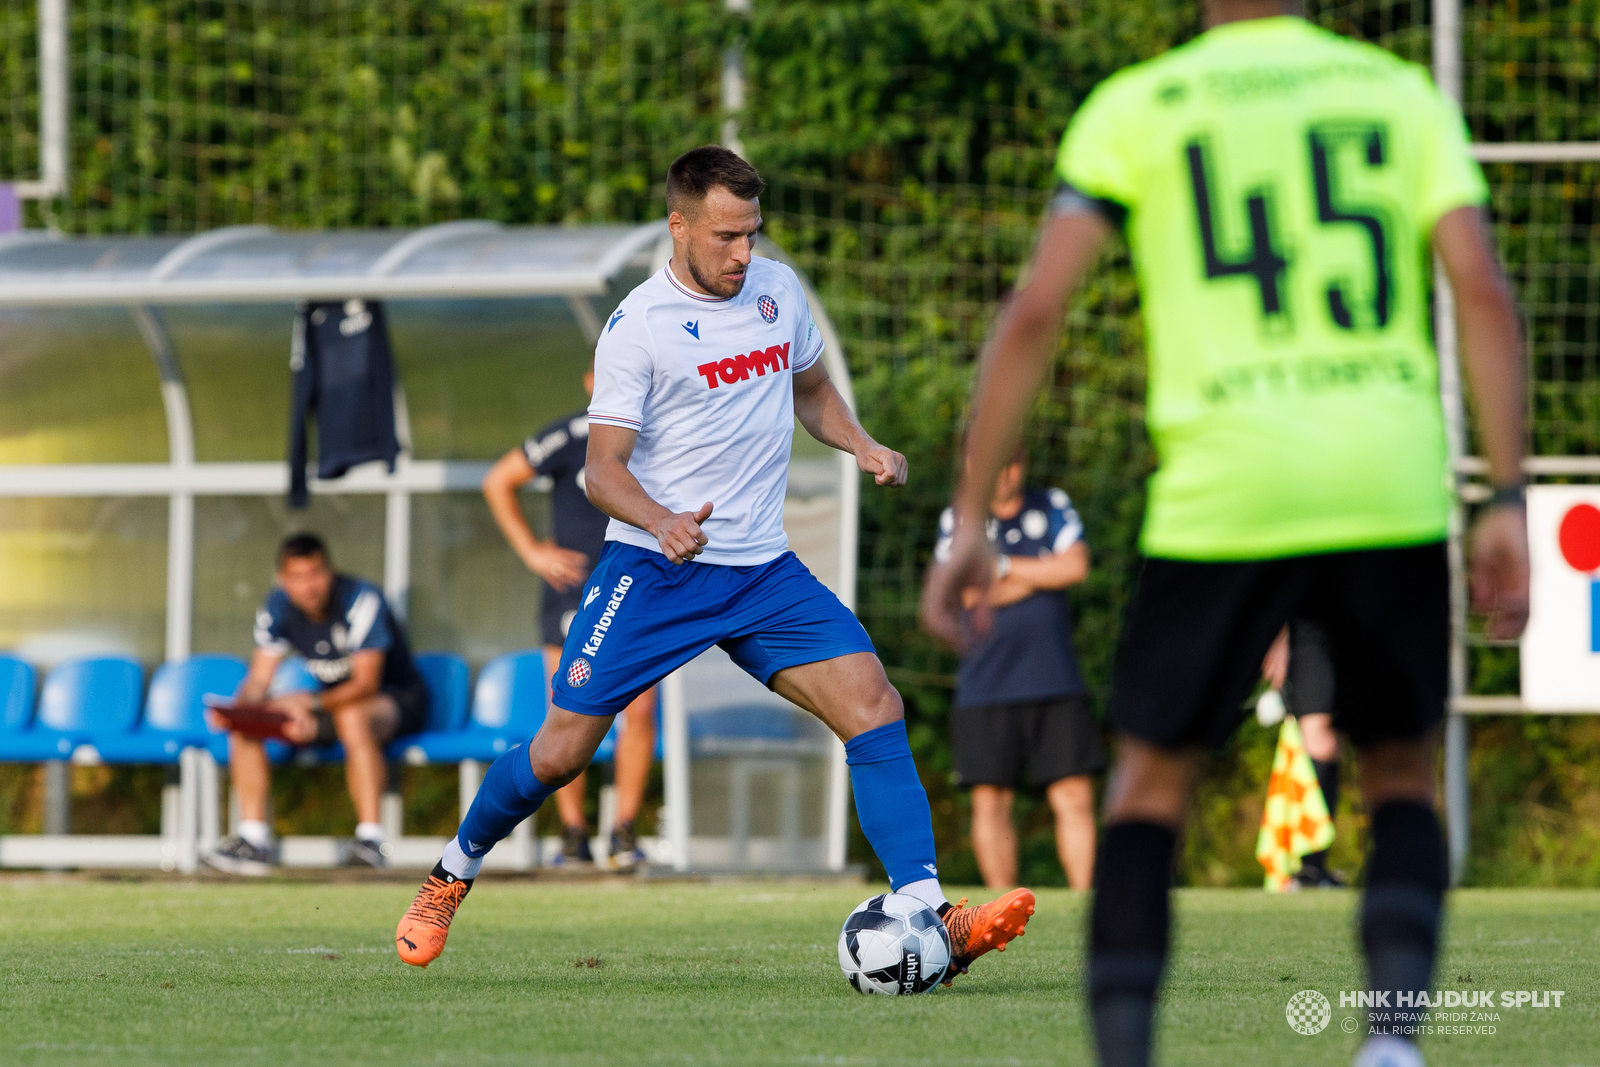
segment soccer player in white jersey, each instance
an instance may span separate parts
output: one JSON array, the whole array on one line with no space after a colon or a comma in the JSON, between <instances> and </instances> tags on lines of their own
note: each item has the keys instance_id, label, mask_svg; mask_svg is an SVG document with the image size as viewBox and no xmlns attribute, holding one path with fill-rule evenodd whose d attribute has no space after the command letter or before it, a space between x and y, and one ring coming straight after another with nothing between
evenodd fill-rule
<instances>
[{"instance_id":1,"label":"soccer player in white jersey","mask_svg":"<svg viewBox=\"0 0 1600 1067\"><path fill-rule=\"evenodd\" d=\"M442 952L451 921L489 849L585 767L616 716L634 697L714 644L760 682L822 719L845 743L859 821L896 891L917 897L939 912L952 936L953 974L963 973L975 958L1020 936L1035 906L1032 892L1019 888L980 908L948 903L938 881L929 807L908 744L902 705L858 620L789 552L782 519L794 420L825 444L851 453L880 486L902 486L908 477L905 458L867 435L832 384L821 359L823 345L796 275L786 265L752 256L764 183L751 165L727 149L709 146L686 152L669 169L666 194L674 256L665 268L634 290L608 319L597 347L586 473L588 498L611 517L605 549L592 574L563 649L548 716L534 739L495 761L459 829L398 926L395 943L402 960L424 967Z\"/></svg>"}]
</instances>

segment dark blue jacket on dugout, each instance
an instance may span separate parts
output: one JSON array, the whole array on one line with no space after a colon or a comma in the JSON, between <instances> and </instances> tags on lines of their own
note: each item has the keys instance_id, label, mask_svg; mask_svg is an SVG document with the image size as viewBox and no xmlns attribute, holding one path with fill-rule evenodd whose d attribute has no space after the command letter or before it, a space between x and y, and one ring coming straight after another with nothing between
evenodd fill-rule
<instances>
[{"instance_id":1,"label":"dark blue jacket on dugout","mask_svg":"<svg viewBox=\"0 0 1600 1067\"><path fill-rule=\"evenodd\" d=\"M317 419L318 463L317 475L321 480L341 477L351 466L382 459L392 473L399 448L395 425L393 364L382 304L354 299L341 302L301 304L295 320L290 364L293 375L292 406L289 451L290 479L289 506L298 508L307 506L307 422L314 411Z\"/></svg>"}]
</instances>

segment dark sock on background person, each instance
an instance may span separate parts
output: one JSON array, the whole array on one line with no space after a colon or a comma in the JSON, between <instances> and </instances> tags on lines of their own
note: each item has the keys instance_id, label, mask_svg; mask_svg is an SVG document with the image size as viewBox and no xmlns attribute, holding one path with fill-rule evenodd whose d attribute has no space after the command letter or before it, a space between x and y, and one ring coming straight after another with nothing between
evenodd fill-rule
<instances>
[{"instance_id":1,"label":"dark sock on background person","mask_svg":"<svg viewBox=\"0 0 1600 1067\"><path fill-rule=\"evenodd\" d=\"M1331 818L1337 814L1340 782L1340 764L1337 758L1330 761L1312 760L1313 769ZM1329 850L1324 849L1317 852L1308 854L1302 858L1303 869L1326 875Z\"/></svg>"},{"instance_id":2,"label":"dark sock on background person","mask_svg":"<svg viewBox=\"0 0 1600 1067\"><path fill-rule=\"evenodd\" d=\"M1415 1022L1419 1013L1397 1006L1397 995L1403 992L1410 996L1430 988L1436 959L1448 873L1443 837L1437 816L1431 807L1413 801L1391 801L1380 806L1372 815L1371 840L1361 912L1361 936L1368 964L1369 990L1389 992L1385 1013L1392 1022L1369 1020L1379 1033ZM1414 1039L1414 1034L1401 1032L1400 1036Z\"/></svg>"},{"instance_id":3,"label":"dark sock on background person","mask_svg":"<svg viewBox=\"0 0 1600 1067\"><path fill-rule=\"evenodd\" d=\"M1164 972L1170 928L1170 887L1176 836L1171 829L1155 823L1131 821L1109 825L1103 836L1096 863L1089 937L1088 1000L1101 1067L1147 1067L1151 1056L1155 999Z\"/></svg>"}]
</instances>

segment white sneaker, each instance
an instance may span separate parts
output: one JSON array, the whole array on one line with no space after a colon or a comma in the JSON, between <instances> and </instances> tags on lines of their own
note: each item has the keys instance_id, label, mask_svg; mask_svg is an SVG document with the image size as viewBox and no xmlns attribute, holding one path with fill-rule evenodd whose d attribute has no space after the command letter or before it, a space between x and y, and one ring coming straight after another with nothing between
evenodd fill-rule
<instances>
[{"instance_id":1,"label":"white sneaker","mask_svg":"<svg viewBox=\"0 0 1600 1067\"><path fill-rule=\"evenodd\" d=\"M1353 1062L1353 1067L1425 1067L1425 1061L1414 1044L1394 1035L1375 1035L1364 1041Z\"/></svg>"}]
</instances>

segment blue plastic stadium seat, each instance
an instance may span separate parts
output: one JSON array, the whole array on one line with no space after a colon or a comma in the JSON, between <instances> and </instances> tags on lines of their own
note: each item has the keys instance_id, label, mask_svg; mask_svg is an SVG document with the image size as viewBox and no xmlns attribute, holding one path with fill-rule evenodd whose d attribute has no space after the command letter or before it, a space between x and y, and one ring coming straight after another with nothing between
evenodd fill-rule
<instances>
[{"instance_id":1,"label":"blue plastic stadium seat","mask_svg":"<svg viewBox=\"0 0 1600 1067\"><path fill-rule=\"evenodd\" d=\"M470 717L463 727L452 729L432 729L398 740L391 748L391 755L412 764L429 763L455 763L467 759L490 760L534 735L545 718L545 676L542 652L535 650L504 654L489 662L481 671L474 692Z\"/></svg>"},{"instance_id":2,"label":"blue plastic stadium seat","mask_svg":"<svg viewBox=\"0 0 1600 1067\"><path fill-rule=\"evenodd\" d=\"M98 748L101 743L115 743L132 730L138 719L143 686L143 669L137 661L125 657L114 656L77 659L63 662L49 672L42 688L33 732L42 740L49 738L56 753L42 758L67 758L85 744Z\"/></svg>"},{"instance_id":3,"label":"blue plastic stadium seat","mask_svg":"<svg viewBox=\"0 0 1600 1067\"><path fill-rule=\"evenodd\" d=\"M32 730L37 677L35 669L26 661L0 653L0 762L36 762L40 760L59 758L56 735Z\"/></svg>"},{"instance_id":4,"label":"blue plastic stadium seat","mask_svg":"<svg viewBox=\"0 0 1600 1067\"><path fill-rule=\"evenodd\" d=\"M276 697L287 693L300 692L315 692L320 688L320 684L311 674L302 657L293 657L284 659L279 665L269 686L269 695Z\"/></svg>"},{"instance_id":5,"label":"blue plastic stadium seat","mask_svg":"<svg viewBox=\"0 0 1600 1067\"><path fill-rule=\"evenodd\" d=\"M232 696L248 672L245 662L234 656L205 654L163 664L153 675L140 726L130 733L108 737L95 745L102 760L109 763L174 764L185 746L206 748L220 761L228 760L227 733L212 730L205 721L205 696Z\"/></svg>"},{"instance_id":6,"label":"blue plastic stadium seat","mask_svg":"<svg viewBox=\"0 0 1600 1067\"><path fill-rule=\"evenodd\" d=\"M417 654L415 661L428 690L429 700L425 731L444 731L460 729L467 722L470 699L470 671L464 659L451 653L432 652Z\"/></svg>"}]
</instances>

